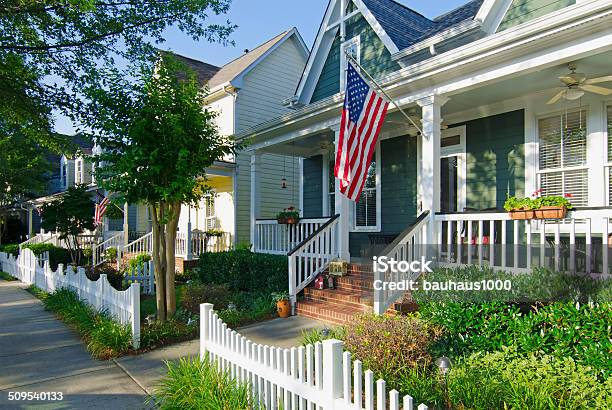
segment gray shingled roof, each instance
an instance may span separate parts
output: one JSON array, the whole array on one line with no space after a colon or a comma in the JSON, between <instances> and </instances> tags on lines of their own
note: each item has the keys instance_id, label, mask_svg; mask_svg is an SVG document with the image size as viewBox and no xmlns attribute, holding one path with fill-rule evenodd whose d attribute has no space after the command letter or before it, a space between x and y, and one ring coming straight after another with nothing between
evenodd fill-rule
<instances>
[{"instance_id":1,"label":"gray shingled roof","mask_svg":"<svg viewBox=\"0 0 612 410\"><path fill-rule=\"evenodd\" d=\"M362 0L400 51L401 50L433 36L442 31L466 20L470 20L474 18L483 2L483 0L474 0L456 9L431 20L409 8L393 0Z\"/></svg>"},{"instance_id":2,"label":"gray shingled roof","mask_svg":"<svg viewBox=\"0 0 612 410\"><path fill-rule=\"evenodd\" d=\"M162 53L170 54L174 57L180 62L184 64L196 73L199 83L203 85L209 82L210 80L221 68L204 62L183 56L172 52L166 51L162 51Z\"/></svg>"}]
</instances>

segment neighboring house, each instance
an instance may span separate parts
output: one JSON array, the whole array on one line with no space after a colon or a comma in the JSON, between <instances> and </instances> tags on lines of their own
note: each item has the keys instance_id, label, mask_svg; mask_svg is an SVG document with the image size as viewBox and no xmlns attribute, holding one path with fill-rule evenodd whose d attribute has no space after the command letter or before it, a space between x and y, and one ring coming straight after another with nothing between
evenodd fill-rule
<instances>
[{"instance_id":1,"label":"neighboring house","mask_svg":"<svg viewBox=\"0 0 612 410\"><path fill-rule=\"evenodd\" d=\"M292 153L302 163L300 207L304 218L295 228L260 219L274 211L262 197L252 204L251 221L255 251L290 255L290 291L293 302L303 289L305 300L297 304L297 311L328 320L349 320L353 311L361 311L359 295L353 294L356 306L347 302L344 311L333 310L327 299L306 286L336 257L356 262L376 254L408 259L416 255L414 245L435 245L428 255L447 265L482 264L519 272L541 263L556 268L589 272L610 272L609 240L612 194L612 3L608 0L475 0L432 20L392 0L330 0L295 97L289 101L295 110L238 135L251 140L250 153L253 159L272 153ZM422 135L392 104L382 129L363 194L356 204L343 197L333 176L334 148L338 138L347 59L344 52L349 52L423 130ZM502 207L508 195L528 196L540 188L547 195L570 194L577 209L564 221L510 221ZM560 259L560 246L582 245L582 253ZM253 161L251 187L267 176L264 168ZM376 310L384 311L397 295L375 301ZM541 249L530 249L536 243Z\"/></svg>"}]
</instances>

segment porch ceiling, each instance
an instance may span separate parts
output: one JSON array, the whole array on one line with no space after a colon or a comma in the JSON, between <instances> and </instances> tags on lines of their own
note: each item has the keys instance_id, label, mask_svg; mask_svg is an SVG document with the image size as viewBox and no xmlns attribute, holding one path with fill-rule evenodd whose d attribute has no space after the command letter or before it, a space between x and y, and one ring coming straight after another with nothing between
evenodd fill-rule
<instances>
[{"instance_id":1,"label":"porch ceiling","mask_svg":"<svg viewBox=\"0 0 612 410\"><path fill-rule=\"evenodd\" d=\"M554 95L555 89L559 90L561 83L557 77L568 73L567 63L574 61L577 65L577 71L584 73L590 78L612 74L612 51L577 60L569 60L561 64L528 74L505 80L451 96L450 101L443 107L444 113L454 113L474 108L539 92L550 92L550 98ZM612 87L612 83L602 83L601 86Z\"/></svg>"},{"instance_id":2,"label":"porch ceiling","mask_svg":"<svg viewBox=\"0 0 612 410\"><path fill-rule=\"evenodd\" d=\"M287 142L266 147L260 150L260 152L307 158L329 150L334 145L334 134L330 131L291 140Z\"/></svg>"}]
</instances>

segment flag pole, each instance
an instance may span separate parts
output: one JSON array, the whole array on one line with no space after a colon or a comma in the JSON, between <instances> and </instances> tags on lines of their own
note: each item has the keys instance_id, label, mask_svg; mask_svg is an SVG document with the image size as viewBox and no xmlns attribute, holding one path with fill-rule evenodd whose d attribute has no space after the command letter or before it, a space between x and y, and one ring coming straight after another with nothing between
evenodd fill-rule
<instances>
[{"instance_id":1,"label":"flag pole","mask_svg":"<svg viewBox=\"0 0 612 410\"><path fill-rule=\"evenodd\" d=\"M408 114L397 104L393 98L389 96L387 92L383 89L373 77L369 74L367 70L361 66L359 62L345 49L344 52L347 58L356 64L359 68L380 91L399 111L403 116L407 118L412 125L419 131L419 133L423 134L422 130Z\"/></svg>"}]
</instances>

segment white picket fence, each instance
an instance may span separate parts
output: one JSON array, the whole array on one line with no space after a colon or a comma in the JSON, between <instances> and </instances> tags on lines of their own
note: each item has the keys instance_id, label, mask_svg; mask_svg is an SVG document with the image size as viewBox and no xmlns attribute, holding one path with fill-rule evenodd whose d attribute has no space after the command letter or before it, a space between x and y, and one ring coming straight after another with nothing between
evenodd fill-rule
<instances>
[{"instance_id":1,"label":"white picket fence","mask_svg":"<svg viewBox=\"0 0 612 410\"><path fill-rule=\"evenodd\" d=\"M271 410L284 409L364 410L414 410L414 402L412 397L407 395L400 400L400 394L395 389L387 393L386 382L380 379L375 382L373 371L363 369L362 363L358 360L352 361L350 352L343 352L343 342L336 340L328 340L310 345L286 349L254 343L238 333L228 328L213 310L213 304L200 304L200 356L202 360L208 352L210 359L214 360L221 371L226 371L234 378L249 385L253 396L254 407ZM427 410L428 406L421 404L416 409Z\"/></svg>"},{"instance_id":2,"label":"white picket fence","mask_svg":"<svg viewBox=\"0 0 612 410\"><path fill-rule=\"evenodd\" d=\"M34 285L46 292L52 292L58 289L65 288L71 289L77 293L79 298L99 310L105 310L123 324L130 324L132 332L132 343L134 348L138 348L140 341L140 283L134 283L125 291L118 291L111 286L105 274L100 275L99 281L91 281L87 277L83 268L77 268L76 272L71 266L65 268L60 264L55 272L51 270L48 260L38 259L30 249L23 249L17 258L0 251L0 266L3 271L18 279L28 285Z\"/></svg>"},{"instance_id":3,"label":"white picket fence","mask_svg":"<svg viewBox=\"0 0 612 410\"><path fill-rule=\"evenodd\" d=\"M133 268L128 267L124 274L123 281L125 288L133 283L139 283L140 285L141 292L146 295L151 295L155 294L154 273L154 265L152 261L149 261L142 265L139 265Z\"/></svg>"}]
</instances>

